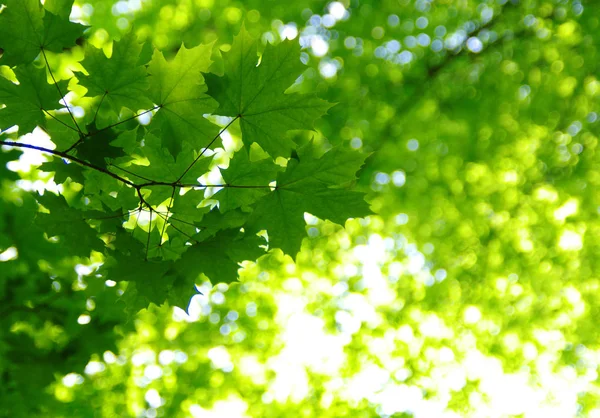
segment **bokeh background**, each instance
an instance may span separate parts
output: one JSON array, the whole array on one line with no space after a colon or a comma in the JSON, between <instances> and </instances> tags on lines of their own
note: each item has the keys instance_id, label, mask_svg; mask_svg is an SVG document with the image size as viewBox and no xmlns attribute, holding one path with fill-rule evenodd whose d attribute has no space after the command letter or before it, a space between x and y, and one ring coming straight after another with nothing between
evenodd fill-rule
<instances>
[{"instance_id":1,"label":"bokeh background","mask_svg":"<svg viewBox=\"0 0 600 418\"><path fill-rule=\"evenodd\" d=\"M124 321L116 286L95 275L94 260L62 253L23 222L37 208L28 191L52 187L51 177L34 169L45 158L27 151L19 163L3 164L8 155L0 153L0 345L0 412L6 416L258 418L279 417L541 417L600 417L600 388L598 384L600 289L598 262L600 251L600 160L598 156L600 3L582 0L343 0L339 1L213 0L77 0L70 19L90 25L89 42L107 47L129 30L173 56L183 41L187 47L215 41L219 51L226 51L242 23L265 44L292 38L303 46L302 61L308 66L297 88L318 92L321 97L337 104L317 125L315 136L323 146L341 145L369 155L356 187L366 191L376 216L348 221L344 229L306 214L307 236L296 262L276 250L240 269L240 285L201 284L187 311L154 305ZM82 52L75 48L60 59L64 75L75 68Z\"/></svg>"}]
</instances>

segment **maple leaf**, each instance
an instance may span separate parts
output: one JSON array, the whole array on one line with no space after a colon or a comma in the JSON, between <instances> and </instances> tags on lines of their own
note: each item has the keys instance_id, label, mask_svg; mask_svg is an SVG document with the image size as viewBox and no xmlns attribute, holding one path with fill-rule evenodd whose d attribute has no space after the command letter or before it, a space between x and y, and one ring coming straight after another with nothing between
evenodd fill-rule
<instances>
[{"instance_id":1,"label":"maple leaf","mask_svg":"<svg viewBox=\"0 0 600 418\"><path fill-rule=\"evenodd\" d=\"M76 147L78 156L98 167L105 168L107 167L106 159L108 158L112 159L126 155L122 148L111 145L111 143L117 139L117 134L111 129L104 129L98 130L95 124L87 125L88 134Z\"/></svg>"},{"instance_id":2,"label":"maple leaf","mask_svg":"<svg viewBox=\"0 0 600 418\"><path fill-rule=\"evenodd\" d=\"M36 223L51 237L57 236L62 238L61 243L69 249L73 255L77 255L88 257L91 250L99 251L103 251L104 247L104 243L98 238L96 232L84 219L82 212L69 206L64 197L55 195L51 193L44 193L46 194L36 196L37 201L47 209L49 213L38 213Z\"/></svg>"},{"instance_id":3,"label":"maple leaf","mask_svg":"<svg viewBox=\"0 0 600 418\"><path fill-rule=\"evenodd\" d=\"M145 134L144 144L142 147L138 147L135 152L144 157L146 161L142 165L141 161L134 161L134 165L123 164L122 166L132 173L143 179L148 178L165 182L175 182L179 180L184 183L195 183L199 177L207 172L213 157L204 157L199 159L187 173L182 178L181 176L184 172L192 163L196 159L193 151L188 145L184 145L185 152L180 153L176 158L166 149L162 147L160 138L152 133Z\"/></svg>"},{"instance_id":4,"label":"maple leaf","mask_svg":"<svg viewBox=\"0 0 600 418\"><path fill-rule=\"evenodd\" d=\"M30 63L44 50L55 52L60 52L65 48L74 46L76 41L83 33L85 26L68 21L68 17L74 1L49 1L49 7L54 13L44 9L38 0L2 0L6 7L0 15L0 47L4 52L0 59L0 65L12 66Z\"/></svg>"},{"instance_id":5,"label":"maple leaf","mask_svg":"<svg viewBox=\"0 0 600 418\"><path fill-rule=\"evenodd\" d=\"M16 67L15 74L20 84L14 83L0 76L0 103L6 104L4 108L0 108L0 131L18 124L20 134L32 132L36 126L44 126L46 122L45 111L62 108L59 102L61 98L58 93L57 87L48 83L45 69L38 68L31 64ZM62 91L66 88L67 82L63 80L57 84Z\"/></svg>"},{"instance_id":6,"label":"maple leaf","mask_svg":"<svg viewBox=\"0 0 600 418\"><path fill-rule=\"evenodd\" d=\"M237 281L237 272L240 268L239 263L245 260L255 260L266 251L262 246L266 243L263 237L255 235L242 233L237 229L222 230L213 237L194 245L187 251L183 255L176 265L177 270L187 276L196 277L203 272L214 283L220 282L227 283Z\"/></svg>"},{"instance_id":7,"label":"maple leaf","mask_svg":"<svg viewBox=\"0 0 600 418\"><path fill-rule=\"evenodd\" d=\"M256 43L243 28L229 53L225 55L224 76L205 75L211 80L211 98L203 74L211 68L212 44L188 48L182 46L170 62L159 51L152 52L151 44L139 44L132 32L113 44L110 58L103 50L87 45L81 65L86 69L76 77L92 99L81 103L94 105L86 115L76 117L75 111L55 112L68 81L57 82L44 53L45 70L26 62L13 68L18 83L0 77L0 130L17 125L21 134L41 125L58 149L7 141L1 144L40 150L56 157L38 167L41 171L53 172L56 183L74 181L84 186L68 200L48 193L36 198L42 207L35 223L74 255L89 256L91 250L103 252L107 260L99 274L112 280L130 282L123 298L130 313L152 304L170 303L185 307L194 291L194 283L203 274L215 282L235 282L241 261L258 259L265 252L267 244L295 255L305 234L304 211L337 223L370 213L361 193L348 191L363 160L361 154L337 148L319 156L313 143L299 149L285 134L291 129L312 129L314 120L326 112L331 105L315 96L285 93L304 69L298 59L299 45L287 41L275 46L267 45L259 66ZM72 3L67 0L48 0L45 11L29 1L17 7L11 2L13 24L16 10L27 11L42 23L36 35L52 46L73 28L66 20ZM216 178L210 168L228 159L228 153L205 153L216 146L221 131L204 116L215 113L233 117L225 129L239 118L245 149L233 153L226 168L220 168L223 184L200 184L199 178ZM286 167L270 158L253 161L247 147L256 142L273 157L293 155ZM138 125L136 109L156 110L148 126ZM68 29L59 36L50 36L59 28ZM87 122L82 130L77 118ZM268 232L268 242L259 232ZM54 84L48 84L47 71ZM100 112L105 105L110 111Z\"/></svg>"},{"instance_id":8,"label":"maple leaf","mask_svg":"<svg viewBox=\"0 0 600 418\"><path fill-rule=\"evenodd\" d=\"M151 100L160 107L153 119L151 128L159 129L163 146L175 157L182 151L182 143L187 143L194 149L203 149L209 146L218 133L218 127L209 121L202 115L212 112L217 104L206 92L207 88L201 72L207 71L211 63L210 55L213 45L201 45L189 49L182 45L173 61L167 62L161 52L155 51L149 65L148 70L150 74L150 86L148 93Z\"/></svg>"},{"instance_id":9,"label":"maple leaf","mask_svg":"<svg viewBox=\"0 0 600 418\"><path fill-rule=\"evenodd\" d=\"M234 185L237 187L225 187L215 194L214 198L218 199L221 212L226 212L236 208L254 203L260 197L269 191L268 184L274 180L277 173L282 168L275 164L269 159L264 159L259 161L251 162L246 151L242 151L236 153L231 160L228 168L220 170L224 180L230 185Z\"/></svg>"},{"instance_id":10,"label":"maple leaf","mask_svg":"<svg viewBox=\"0 0 600 418\"><path fill-rule=\"evenodd\" d=\"M252 143L256 142L273 157L283 156L288 157L295 146L292 140L286 137L286 132L290 130L312 130L314 121L326 113L332 105L312 94L283 94L306 69L299 59L300 47L297 41L284 41L275 46L267 44L258 67L257 42L243 27L234 39L231 50L223 55L225 75L221 77L211 74L206 75L210 95L220 103L214 113L225 116L239 117L243 141L248 149Z\"/></svg>"},{"instance_id":11,"label":"maple leaf","mask_svg":"<svg viewBox=\"0 0 600 418\"><path fill-rule=\"evenodd\" d=\"M45 172L55 172L54 181L57 183L64 183L69 177L73 181L82 184L85 182L85 178L83 174L83 168L77 164L68 162L58 158L54 158L51 162L46 162L39 166L39 170Z\"/></svg>"},{"instance_id":12,"label":"maple leaf","mask_svg":"<svg viewBox=\"0 0 600 418\"><path fill-rule=\"evenodd\" d=\"M260 199L256 204L248 225L253 230L267 229L270 248L280 248L287 254L295 256L301 248L301 243L306 234L305 229L304 213L307 212L322 219L328 220L342 225L348 218L366 216L372 213L364 199L364 193L351 191L339 186L352 182L364 159L360 154L338 148L332 149L316 160L312 150L313 144L309 142L300 154L300 160L290 159L286 170L278 175L276 189Z\"/></svg>"},{"instance_id":13,"label":"maple leaf","mask_svg":"<svg viewBox=\"0 0 600 418\"><path fill-rule=\"evenodd\" d=\"M69 114L53 114L51 118L46 118L43 125L39 125L48 135L58 150L67 150L81 139L81 135L73 125L72 119ZM57 90L55 89L55 95L58 96Z\"/></svg>"},{"instance_id":14,"label":"maple leaf","mask_svg":"<svg viewBox=\"0 0 600 418\"><path fill-rule=\"evenodd\" d=\"M103 50L96 48L90 44L86 47L85 58L81 63L88 73L79 75L79 83L88 90L87 95L94 97L101 96L102 98L99 106L105 101L118 116L122 106L134 110L152 108L152 102L144 95L148 85L146 68L140 64L140 56L142 49L142 44L138 43L135 33L131 32L118 41L113 43L112 54L110 58L106 56Z\"/></svg>"}]
</instances>

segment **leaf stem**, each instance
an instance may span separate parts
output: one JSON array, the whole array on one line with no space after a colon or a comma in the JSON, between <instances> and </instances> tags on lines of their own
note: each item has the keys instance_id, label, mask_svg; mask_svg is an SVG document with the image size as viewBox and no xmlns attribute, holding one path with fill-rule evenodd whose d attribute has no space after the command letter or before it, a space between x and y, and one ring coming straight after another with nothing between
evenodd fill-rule
<instances>
[{"instance_id":1,"label":"leaf stem","mask_svg":"<svg viewBox=\"0 0 600 418\"><path fill-rule=\"evenodd\" d=\"M150 243L151 234L152 226L152 217L153 211L151 207L150 208L149 221L148 228L148 232L146 249L145 256L145 261L148 261L148 254Z\"/></svg>"},{"instance_id":2,"label":"leaf stem","mask_svg":"<svg viewBox=\"0 0 600 418\"><path fill-rule=\"evenodd\" d=\"M93 136L99 133L117 126L132 120L138 117L153 111L160 108L161 107L157 105L150 109L144 111L138 114L132 116L128 118L110 125L100 129L90 134L89 135L89 136Z\"/></svg>"},{"instance_id":3,"label":"leaf stem","mask_svg":"<svg viewBox=\"0 0 600 418\"><path fill-rule=\"evenodd\" d=\"M104 100L108 93L106 90L100 101L97 108L93 119L92 124L95 124L99 111Z\"/></svg>"},{"instance_id":4,"label":"leaf stem","mask_svg":"<svg viewBox=\"0 0 600 418\"><path fill-rule=\"evenodd\" d=\"M204 154L216 140L220 137L222 133L226 130L239 118L240 118L240 115L238 115L230 121L226 126L219 131L219 132L203 150L180 176L176 181L175 183L179 183L183 178L195 164Z\"/></svg>"},{"instance_id":5,"label":"leaf stem","mask_svg":"<svg viewBox=\"0 0 600 418\"><path fill-rule=\"evenodd\" d=\"M174 197L177 189L174 185L173 187L172 194L170 198L169 205L167 206L167 210L165 218L165 222L164 222L160 236L160 241L159 245L162 245L163 241L162 242L162 238L165 232L166 227L169 217L170 211L174 203Z\"/></svg>"},{"instance_id":6,"label":"leaf stem","mask_svg":"<svg viewBox=\"0 0 600 418\"><path fill-rule=\"evenodd\" d=\"M46 53L43 47L41 47L41 51L47 67L55 86L56 86L58 92L74 123L80 135L84 135L80 128L73 114L66 101L65 97L62 93L60 88L55 78L51 69L47 58Z\"/></svg>"},{"instance_id":7,"label":"leaf stem","mask_svg":"<svg viewBox=\"0 0 600 418\"><path fill-rule=\"evenodd\" d=\"M78 132L77 129L76 129L62 121L55 116L50 113L45 109L42 109L44 113L45 113L52 118L69 129L74 130L72 131Z\"/></svg>"}]
</instances>

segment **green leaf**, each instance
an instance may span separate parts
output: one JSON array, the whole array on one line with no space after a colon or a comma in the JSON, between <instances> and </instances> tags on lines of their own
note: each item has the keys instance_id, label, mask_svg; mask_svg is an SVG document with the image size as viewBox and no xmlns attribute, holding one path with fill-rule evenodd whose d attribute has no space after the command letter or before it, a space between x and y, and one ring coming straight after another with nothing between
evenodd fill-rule
<instances>
[{"instance_id":1,"label":"green leaf","mask_svg":"<svg viewBox=\"0 0 600 418\"><path fill-rule=\"evenodd\" d=\"M116 132L111 129L102 129L98 130L94 124L86 127L88 133L81 143L76 146L77 155L83 159L93 164L98 167L107 168L107 159L114 159L126 155L121 147L120 149L110 144L118 138Z\"/></svg>"},{"instance_id":2,"label":"green leaf","mask_svg":"<svg viewBox=\"0 0 600 418\"><path fill-rule=\"evenodd\" d=\"M197 183L197 179L206 173L212 161L212 157L201 157L184 176L180 179L188 167L195 161L197 156L187 145L183 148L186 150L174 158L170 152L162 147L160 140L156 135L150 133L145 136L144 145L135 151L146 160L141 159L134 161L134 164L120 164L123 168L139 177L132 177L136 180L142 179L143 180L149 179L168 183L175 182L179 180L183 183Z\"/></svg>"},{"instance_id":3,"label":"green leaf","mask_svg":"<svg viewBox=\"0 0 600 418\"><path fill-rule=\"evenodd\" d=\"M181 151L184 143L189 144L193 150L200 150L208 147L219 132L217 127L202 115L212 112L217 105L213 99L206 94L207 88L201 72L207 71L211 63L210 55L213 45L201 45L188 49L182 45L173 61L167 62L161 52L155 51L148 68L150 75L150 88L148 92L150 99L161 108L153 117L152 127L160 130L163 145L168 149L172 156L176 157Z\"/></svg>"},{"instance_id":4,"label":"green leaf","mask_svg":"<svg viewBox=\"0 0 600 418\"><path fill-rule=\"evenodd\" d=\"M227 229L232 229L237 228L238 230L245 224L250 214L238 209L227 211L226 213L222 213L217 209L215 208L205 215L203 217L198 223L201 229L199 233L194 236L195 239L202 241L217 234L220 231Z\"/></svg>"},{"instance_id":5,"label":"green leaf","mask_svg":"<svg viewBox=\"0 0 600 418\"><path fill-rule=\"evenodd\" d=\"M339 188L338 185L354 181L354 174L360 167L364 158L358 157L352 152L337 148L331 150L318 159L308 158L312 153L304 151L304 157L300 161L293 159L289 160L286 170L278 176L276 190L259 200L248 223L252 230L267 230L270 248L281 248L287 254L295 256L301 248L302 240L306 234L305 229L304 213L307 212L322 219L326 219L342 225L348 218L366 216L372 213L364 199L364 193L350 191L346 188Z\"/></svg>"},{"instance_id":6,"label":"green leaf","mask_svg":"<svg viewBox=\"0 0 600 418\"><path fill-rule=\"evenodd\" d=\"M48 11L62 18L63 19L68 20L71 13L72 7L75 0L46 0L44 3L44 8Z\"/></svg>"},{"instance_id":7,"label":"green leaf","mask_svg":"<svg viewBox=\"0 0 600 418\"><path fill-rule=\"evenodd\" d=\"M240 33L235 37L231 50L224 54L225 75L221 77L210 74L206 76L210 95L218 101L220 106L214 113L226 116L239 116L243 142L248 148L254 141L273 157L283 156L288 157L295 146L292 140L286 137L286 132L290 130L312 130L314 121L326 113L332 105L312 95L284 94L305 69L299 58L300 47L297 41L284 41L275 46L267 44L261 62L258 66L257 41L242 27Z\"/></svg>"},{"instance_id":8,"label":"green leaf","mask_svg":"<svg viewBox=\"0 0 600 418\"><path fill-rule=\"evenodd\" d=\"M91 250L102 252L104 248L104 244L97 236L96 232L85 220L82 212L69 206L64 197L47 192L43 195L36 195L36 200L50 212L46 213L39 212L36 219L36 224L42 228L50 238L57 236L61 238L61 244L69 249L73 255L88 257Z\"/></svg>"},{"instance_id":9,"label":"green leaf","mask_svg":"<svg viewBox=\"0 0 600 418\"><path fill-rule=\"evenodd\" d=\"M45 119L45 125L42 126L43 130L49 135L51 140L56 146L56 150L65 151L80 140L80 135L76 128L75 129L71 116L67 113L64 114L54 114L53 117ZM57 88L54 88L56 96L58 96Z\"/></svg>"},{"instance_id":10,"label":"green leaf","mask_svg":"<svg viewBox=\"0 0 600 418\"><path fill-rule=\"evenodd\" d=\"M70 10L73 1L50 2L50 9L58 14L54 14L49 11L45 11L38 0L2 0L6 7L0 14L0 48L4 50L4 54L0 58L0 65L12 66L30 63L39 55L41 50L45 49L54 52L60 52L65 48L73 47L76 41L83 33L85 26L69 22L66 10Z\"/></svg>"},{"instance_id":11,"label":"green leaf","mask_svg":"<svg viewBox=\"0 0 600 418\"><path fill-rule=\"evenodd\" d=\"M251 162L246 151L243 150L236 153L231 160L228 168L220 170L224 180L229 187L225 187L215 194L214 198L219 200L219 208L223 213L242 206L246 206L252 204L259 198L269 192L269 183L274 180L277 173L282 168L275 164L269 159L264 159L259 161Z\"/></svg>"},{"instance_id":12,"label":"green leaf","mask_svg":"<svg viewBox=\"0 0 600 418\"><path fill-rule=\"evenodd\" d=\"M85 179L84 186L84 192L97 208L100 203L106 205L109 209L114 211L119 209L132 210L139 207L139 200L135 189L99 171L86 169L84 172Z\"/></svg>"},{"instance_id":13,"label":"green leaf","mask_svg":"<svg viewBox=\"0 0 600 418\"><path fill-rule=\"evenodd\" d=\"M14 181L20 178L19 177L18 174L11 171L7 169L7 162L18 160L22 153L18 150L14 149L7 152L0 150L0 179Z\"/></svg>"},{"instance_id":14,"label":"green leaf","mask_svg":"<svg viewBox=\"0 0 600 418\"><path fill-rule=\"evenodd\" d=\"M86 27L82 25L71 22L69 22L67 18L60 17L50 12L46 12L43 19L44 25L44 31L40 46L46 50L58 53L62 52L65 49L75 46L76 40L82 36Z\"/></svg>"},{"instance_id":15,"label":"green leaf","mask_svg":"<svg viewBox=\"0 0 600 418\"><path fill-rule=\"evenodd\" d=\"M63 106L59 103L60 97L57 87L48 83L45 70L29 64L17 67L15 71L19 84L15 84L0 76L0 100L6 107L0 109L0 131L18 124L20 134L32 132L36 126L44 126L46 122L45 111L62 108ZM57 84L62 92L66 92L67 81L61 81Z\"/></svg>"},{"instance_id":16,"label":"green leaf","mask_svg":"<svg viewBox=\"0 0 600 418\"><path fill-rule=\"evenodd\" d=\"M46 162L39 166L39 170L45 172L54 172L54 180L57 184L65 182L69 177L73 181L84 185L85 179L82 166L75 163L68 162L60 158L55 157L52 161Z\"/></svg>"},{"instance_id":17,"label":"green leaf","mask_svg":"<svg viewBox=\"0 0 600 418\"><path fill-rule=\"evenodd\" d=\"M85 58L81 63L88 73L78 75L79 83L88 89L87 95L93 97L102 97L100 104L106 104L118 115L122 107L126 107L134 111L141 109L148 109L152 107L152 103L145 95L148 85L146 68L138 63L143 46L138 42L134 32L130 32L119 41L113 43L112 54L108 59L103 50L94 47L90 44L86 47Z\"/></svg>"},{"instance_id":18,"label":"green leaf","mask_svg":"<svg viewBox=\"0 0 600 418\"><path fill-rule=\"evenodd\" d=\"M264 238L254 235L244 234L234 229L221 231L213 237L207 240L194 245L188 250L176 264L178 271L187 276L196 277L203 273L214 283L231 283L237 280L237 272L239 268L239 263L245 260L255 260L266 251L261 246L265 244Z\"/></svg>"}]
</instances>

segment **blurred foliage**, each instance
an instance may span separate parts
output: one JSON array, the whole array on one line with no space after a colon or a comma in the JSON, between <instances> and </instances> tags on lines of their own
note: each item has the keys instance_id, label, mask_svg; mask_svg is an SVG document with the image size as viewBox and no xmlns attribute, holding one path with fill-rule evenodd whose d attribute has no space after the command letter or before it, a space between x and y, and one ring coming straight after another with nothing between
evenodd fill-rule
<instances>
[{"instance_id":1,"label":"blurred foliage","mask_svg":"<svg viewBox=\"0 0 600 418\"><path fill-rule=\"evenodd\" d=\"M308 236L296 264L276 251L243 266L239 285L200 286L203 295L194 297L187 312L163 306L144 310L126 326L112 327L118 308L101 304L102 295L115 289L94 284L94 274L75 274L74 266L95 261L72 258L45 242L40 249L19 243L19 237L42 233L17 222L32 201L19 187L34 184L39 173L19 173L25 180L15 183L14 172L0 171L3 183L0 225L0 278L7 274L0 291L19 294L20 307L3 306L0 360L2 378L0 411L9 416L24 416L33 407L49 416L340 417L599 417L598 358L598 257L600 250L599 198L593 188L600 183L600 162L595 154L598 143L598 45L600 40L598 6L592 1L543 0L297 1L130 0L126 1L79 0L71 17L93 27L88 36L99 46L131 29L172 56L182 39L187 47L216 40L225 52L242 23L264 43L294 36L304 48L303 59L309 66L299 87L338 104L318 124L317 137L327 146L340 144L373 152L359 178L378 215L348 222L345 230L307 215ZM76 325L71 318L91 316L90 324ZM9 246L17 247L19 257L9 260Z\"/></svg>"}]
</instances>

